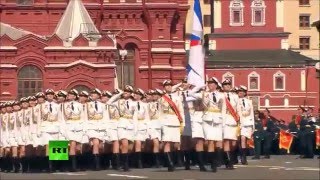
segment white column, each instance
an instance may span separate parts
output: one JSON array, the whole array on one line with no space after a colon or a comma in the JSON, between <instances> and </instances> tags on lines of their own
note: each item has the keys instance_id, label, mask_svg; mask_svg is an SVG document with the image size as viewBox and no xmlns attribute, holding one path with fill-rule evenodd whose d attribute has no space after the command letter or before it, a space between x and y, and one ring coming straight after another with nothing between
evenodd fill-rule
<instances>
[{"instance_id":1,"label":"white column","mask_svg":"<svg viewBox=\"0 0 320 180\"><path fill-rule=\"evenodd\" d=\"M279 27L284 27L284 0L277 0L276 3L276 26Z\"/></svg>"},{"instance_id":2,"label":"white column","mask_svg":"<svg viewBox=\"0 0 320 180\"><path fill-rule=\"evenodd\" d=\"M301 71L301 77L300 75L301 79L301 84L300 82L301 91L305 91L306 89L306 71L304 70Z\"/></svg>"},{"instance_id":3,"label":"white column","mask_svg":"<svg viewBox=\"0 0 320 180\"><path fill-rule=\"evenodd\" d=\"M221 20L222 22L221 15L221 1L219 0L214 0L214 28L221 28Z\"/></svg>"}]
</instances>

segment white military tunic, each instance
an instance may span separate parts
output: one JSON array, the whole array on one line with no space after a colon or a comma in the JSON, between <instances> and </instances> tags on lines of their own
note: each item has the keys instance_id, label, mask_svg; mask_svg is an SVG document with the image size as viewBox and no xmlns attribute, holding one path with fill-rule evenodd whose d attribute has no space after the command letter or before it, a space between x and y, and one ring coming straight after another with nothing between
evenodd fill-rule
<instances>
[{"instance_id":1,"label":"white military tunic","mask_svg":"<svg viewBox=\"0 0 320 180\"><path fill-rule=\"evenodd\" d=\"M149 114L150 120L148 126L149 130L148 131L150 139L159 139L157 140L161 141L161 128L162 128L160 116L160 103L158 99L157 101L149 102L148 104L149 110Z\"/></svg>"},{"instance_id":2,"label":"white military tunic","mask_svg":"<svg viewBox=\"0 0 320 180\"><path fill-rule=\"evenodd\" d=\"M240 135L250 139L253 133L254 129L254 115L253 110L252 101L246 98L239 98L238 109L239 114L240 118Z\"/></svg>"},{"instance_id":3,"label":"white military tunic","mask_svg":"<svg viewBox=\"0 0 320 180\"><path fill-rule=\"evenodd\" d=\"M9 114L7 113L3 114L1 114L1 122L0 139L0 143L1 147L5 148L10 147L9 140L8 128Z\"/></svg>"},{"instance_id":4,"label":"white military tunic","mask_svg":"<svg viewBox=\"0 0 320 180\"><path fill-rule=\"evenodd\" d=\"M32 138L33 143L33 147L42 146L42 141L40 129L40 122L41 114L40 109L42 108L43 104L38 104L34 107L30 107L31 113L31 122L32 122L30 127L30 131Z\"/></svg>"},{"instance_id":5,"label":"white military tunic","mask_svg":"<svg viewBox=\"0 0 320 180\"><path fill-rule=\"evenodd\" d=\"M89 137L87 133L87 129L88 117L88 103L80 103L82 108L82 112L81 119L83 119L84 123L83 130L83 134L81 142L82 144L86 144L89 143Z\"/></svg>"},{"instance_id":6,"label":"white military tunic","mask_svg":"<svg viewBox=\"0 0 320 180\"><path fill-rule=\"evenodd\" d=\"M133 119L133 115L135 110L136 102L130 99L126 100L124 99L120 99L119 102L119 108L121 116L119 120L118 127L118 134L119 140L126 139L133 141L135 140L135 133L137 129L137 123L135 123Z\"/></svg>"},{"instance_id":7,"label":"white military tunic","mask_svg":"<svg viewBox=\"0 0 320 180\"><path fill-rule=\"evenodd\" d=\"M89 139L96 138L102 141L104 141L105 138L104 138L106 131L106 124L108 120L108 116L106 116L106 105L99 101L92 101L88 103L88 120L86 124L87 124L85 128L87 132L88 133L86 133Z\"/></svg>"},{"instance_id":8,"label":"white military tunic","mask_svg":"<svg viewBox=\"0 0 320 180\"><path fill-rule=\"evenodd\" d=\"M136 104L133 117L133 121L135 124L136 129L135 130L135 140L140 141L144 141L149 138L148 127L148 125L150 121L149 111L148 104L141 101L137 101Z\"/></svg>"},{"instance_id":9,"label":"white military tunic","mask_svg":"<svg viewBox=\"0 0 320 180\"><path fill-rule=\"evenodd\" d=\"M62 110L63 115L62 119L64 119L65 126L63 127L65 128L64 131L65 132L64 136L65 136L67 140L74 141L81 143L83 136L83 131L85 120L81 115L82 115L83 108L81 104L79 102L75 101L69 101L71 102L66 102L62 104L63 112Z\"/></svg>"},{"instance_id":10,"label":"white military tunic","mask_svg":"<svg viewBox=\"0 0 320 180\"><path fill-rule=\"evenodd\" d=\"M19 146L24 146L25 144L25 140L24 133L25 135L24 128L23 120L24 118L24 113L22 109L20 110L16 112L15 111L16 121L16 129L17 133L16 136L17 142Z\"/></svg>"},{"instance_id":11,"label":"white military tunic","mask_svg":"<svg viewBox=\"0 0 320 180\"><path fill-rule=\"evenodd\" d=\"M23 114L23 137L26 147L27 145L31 145L33 144L32 133L31 135L32 118L32 111L30 107L26 109L23 109L21 110Z\"/></svg>"},{"instance_id":12,"label":"white military tunic","mask_svg":"<svg viewBox=\"0 0 320 180\"><path fill-rule=\"evenodd\" d=\"M120 118L120 114L118 106L119 101L118 100L112 103L109 100L107 103L107 110L109 115L109 119L107 123L108 124L107 126L108 128L105 135L105 141L107 142L111 142L119 140L118 133L118 122Z\"/></svg>"},{"instance_id":13,"label":"white military tunic","mask_svg":"<svg viewBox=\"0 0 320 180\"><path fill-rule=\"evenodd\" d=\"M202 91L202 92L195 95L198 99L202 99L202 102L204 106L204 109L202 117L203 123L204 138L207 140L214 141L222 141L223 139L223 124L222 109L224 105L224 102L223 95L218 91L211 92L207 91Z\"/></svg>"},{"instance_id":14,"label":"white military tunic","mask_svg":"<svg viewBox=\"0 0 320 180\"><path fill-rule=\"evenodd\" d=\"M238 138L238 125L236 121L228 109L227 106L224 106L223 111L224 120L224 124L223 133L224 139L233 140L237 140ZM239 99L237 94L232 93L224 92L224 98L226 99L230 98L230 103L236 113L238 113L237 110L238 103Z\"/></svg>"},{"instance_id":15,"label":"white military tunic","mask_svg":"<svg viewBox=\"0 0 320 180\"><path fill-rule=\"evenodd\" d=\"M176 115L174 111L166 100L165 100L163 96L160 101L161 107L161 112L162 130L163 134L162 135L162 141L167 142L180 142L180 134L181 136L180 130L180 126L184 126L184 125L184 119L182 119L183 122L180 122L177 115ZM182 117L183 118L184 118L184 114L183 105L181 101L181 98L176 94L167 94L164 96L168 96L175 104Z\"/></svg>"},{"instance_id":16,"label":"white military tunic","mask_svg":"<svg viewBox=\"0 0 320 180\"><path fill-rule=\"evenodd\" d=\"M56 103L52 101L52 102L47 101L41 105L40 114L41 114L39 127L41 133L42 145L48 145L49 141L52 140L60 140L59 135L62 134L61 129L62 131L61 124L62 126L61 117L61 113L60 106Z\"/></svg>"},{"instance_id":17,"label":"white military tunic","mask_svg":"<svg viewBox=\"0 0 320 180\"><path fill-rule=\"evenodd\" d=\"M8 126L9 142L10 147L14 147L18 146L17 130L16 125L16 118L17 120L16 112L10 112L12 113L8 113L8 121L9 119Z\"/></svg>"}]
</instances>

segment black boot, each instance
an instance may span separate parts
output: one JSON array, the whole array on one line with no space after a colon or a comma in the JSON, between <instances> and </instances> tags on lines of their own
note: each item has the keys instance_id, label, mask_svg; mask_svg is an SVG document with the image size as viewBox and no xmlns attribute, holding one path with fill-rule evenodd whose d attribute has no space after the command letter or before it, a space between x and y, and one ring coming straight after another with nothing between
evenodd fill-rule
<instances>
[{"instance_id":1,"label":"black boot","mask_svg":"<svg viewBox=\"0 0 320 180\"><path fill-rule=\"evenodd\" d=\"M247 153L246 149L247 150L246 148L242 148L241 151L241 164L246 165L248 165L246 154Z\"/></svg>"},{"instance_id":2,"label":"black boot","mask_svg":"<svg viewBox=\"0 0 320 180\"><path fill-rule=\"evenodd\" d=\"M29 161L30 158L26 157L22 157L21 160L22 172L25 173L29 173L30 172Z\"/></svg>"},{"instance_id":3,"label":"black boot","mask_svg":"<svg viewBox=\"0 0 320 180\"><path fill-rule=\"evenodd\" d=\"M93 154L93 159L94 165L93 170L95 171L99 171L100 169L100 155L98 154Z\"/></svg>"},{"instance_id":4,"label":"black boot","mask_svg":"<svg viewBox=\"0 0 320 180\"><path fill-rule=\"evenodd\" d=\"M219 167L224 164L224 152L222 148L217 148L215 152L216 152L216 157L217 167Z\"/></svg>"},{"instance_id":5,"label":"black boot","mask_svg":"<svg viewBox=\"0 0 320 180\"><path fill-rule=\"evenodd\" d=\"M123 170L126 172L129 171L129 154L127 153L123 153L125 154L121 154L121 161L123 166Z\"/></svg>"},{"instance_id":6,"label":"black boot","mask_svg":"<svg viewBox=\"0 0 320 180\"><path fill-rule=\"evenodd\" d=\"M47 158L47 168L48 166L47 172L52 173L55 171L55 165L54 167L55 163L55 162L51 160L49 160L49 157L45 157Z\"/></svg>"},{"instance_id":7,"label":"black boot","mask_svg":"<svg viewBox=\"0 0 320 180\"><path fill-rule=\"evenodd\" d=\"M211 158L209 158L211 162L210 161L211 167L212 172L217 172L218 162L218 152L210 152L210 156L209 157Z\"/></svg>"},{"instance_id":8,"label":"black boot","mask_svg":"<svg viewBox=\"0 0 320 180\"><path fill-rule=\"evenodd\" d=\"M136 162L136 166L138 169L142 169L143 168L142 159L142 153L140 152L136 152L135 155Z\"/></svg>"},{"instance_id":9,"label":"black boot","mask_svg":"<svg viewBox=\"0 0 320 180\"><path fill-rule=\"evenodd\" d=\"M191 161L190 163L191 159L191 156L190 151L184 151L185 163L184 162L185 168L185 170L190 170L190 169Z\"/></svg>"},{"instance_id":10,"label":"black boot","mask_svg":"<svg viewBox=\"0 0 320 180\"><path fill-rule=\"evenodd\" d=\"M160 167L160 163L159 158L160 154L159 153L155 153L153 154L154 158L154 165L157 169L158 168Z\"/></svg>"},{"instance_id":11,"label":"black boot","mask_svg":"<svg viewBox=\"0 0 320 180\"><path fill-rule=\"evenodd\" d=\"M69 158L69 170L70 172L74 172L78 171L77 166L77 159L76 155L70 155Z\"/></svg>"},{"instance_id":12,"label":"black boot","mask_svg":"<svg viewBox=\"0 0 320 180\"><path fill-rule=\"evenodd\" d=\"M20 165L21 159L17 157L14 157L13 160L14 171L15 173L19 173L21 169Z\"/></svg>"},{"instance_id":13,"label":"black boot","mask_svg":"<svg viewBox=\"0 0 320 180\"><path fill-rule=\"evenodd\" d=\"M226 153L226 168L230 170L233 169L234 169L232 160L232 156L230 152L228 150Z\"/></svg>"},{"instance_id":14,"label":"black boot","mask_svg":"<svg viewBox=\"0 0 320 180\"><path fill-rule=\"evenodd\" d=\"M183 167L184 163L184 152L180 150L178 150L177 152L176 150L177 156L176 155L177 160L177 167Z\"/></svg>"},{"instance_id":15,"label":"black boot","mask_svg":"<svg viewBox=\"0 0 320 180\"><path fill-rule=\"evenodd\" d=\"M231 160L233 164L238 164L239 163L238 158L238 150L235 150L231 151Z\"/></svg>"},{"instance_id":16,"label":"black boot","mask_svg":"<svg viewBox=\"0 0 320 180\"><path fill-rule=\"evenodd\" d=\"M120 154L118 153L114 153L112 156L112 168L115 170L119 170L120 168Z\"/></svg>"},{"instance_id":17,"label":"black boot","mask_svg":"<svg viewBox=\"0 0 320 180\"><path fill-rule=\"evenodd\" d=\"M198 164L200 169L200 171L204 172L208 170L205 168L204 156L204 152L202 151L199 152L195 152L197 153Z\"/></svg>"},{"instance_id":18,"label":"black boot","mask_svg":"<svg viewBox=\"0 0 320 180\"><path fill-rule=\"evenodd\" d=\"M171 153L170 152L166 152L165 155L167 163L168 168L168 172L173 172L175 168L174 167L173 161L172 160Z\"/></svg>"}]
</instances>

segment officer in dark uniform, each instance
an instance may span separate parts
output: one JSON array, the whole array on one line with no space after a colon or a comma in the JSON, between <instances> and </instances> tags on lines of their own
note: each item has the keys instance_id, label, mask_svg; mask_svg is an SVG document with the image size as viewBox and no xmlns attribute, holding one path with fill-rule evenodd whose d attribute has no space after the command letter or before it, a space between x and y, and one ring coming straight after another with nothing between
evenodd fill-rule
<instances>
[{"instance_id":1,"label":"officer in dark uniform","mask_svg":"<svg viewBox=\"0 0 320 180\"><path fill-rule=\"evenodd\" d=\"M313 153L313 141L312 132L313 128L311 126L308 121L307 111L304 107L303 109L304 114L303 112L302 118L300 122L300 129L298 135L298 136L300 140L300 146L301 154L300 158L313 158L314 154Z\"/></svg>"},{"instance_id":2,"label":"officer in dark uniform","mask_svg":"<svg viewBox=\"0 0 320 180\"><path fill-rule=\"evenodd\" d=\"M265 112L264 112L266 119L266 128L264 142L264 151L265 157L266 159L270 159L271 150L273 141L276 136L276 133L278 133L278 127L276 125L273 117L271 117L271 115L270 111L266 108Z\"/></svg>"},{"instance_id":3,"label":"officer in dark uniform","mask_svg":"<svg viewBox=\"0 0 320 180\"><path fill-rule=\"evenodd\" d=\"M251 159L260 159L261 152L263 140L264 140L264 134L265 134L262 123L260 116L260 113L257 109L254 113L255 125L255 129L253 134L254 144L254 154L255 154L253 158Z\"/></svg>"}]
</instances>

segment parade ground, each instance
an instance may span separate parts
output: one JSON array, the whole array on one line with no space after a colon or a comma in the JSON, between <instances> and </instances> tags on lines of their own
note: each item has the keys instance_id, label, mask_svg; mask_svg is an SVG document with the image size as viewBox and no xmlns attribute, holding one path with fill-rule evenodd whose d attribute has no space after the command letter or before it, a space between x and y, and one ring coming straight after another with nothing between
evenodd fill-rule
<instances>
[{"instance_id":1,"label":"parade ground","mask_svg":"<svg viewBox=\"0 0 320 180\"><path fill-rule=\"evenodd\" d=\"M129 172L123 172L111 170L75 172L76 173L64 172L60 172L48 174L49 173L28 174L0 173L0 180L19 179L85 179L178 179L185 180L208 179L299 179L303 180L310 179L320 179L320 170L319 166L320 160L315 158L313 159L297 159L297 156L289 155L287 156L272 156L271 159L252 160L249 156L249 165L236 165L236 170L227 170L223 167L219 168L217 173L207 172L200 172L197 167L193 167L194 170L186 171L182 168L177 168L176 172L167 172L167 168L154 169L150 168L146 169L133 169Z\"/></svg>"}]
</instances>

